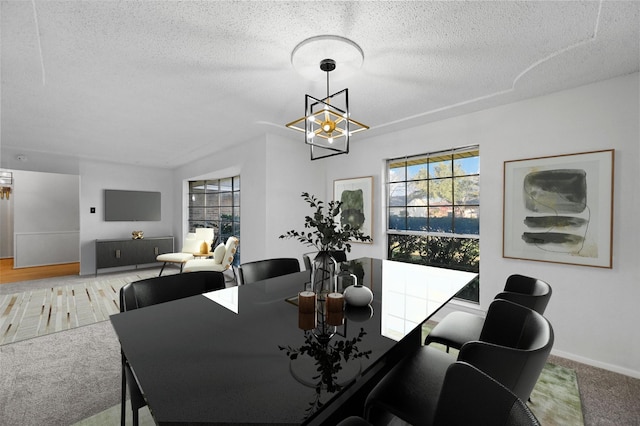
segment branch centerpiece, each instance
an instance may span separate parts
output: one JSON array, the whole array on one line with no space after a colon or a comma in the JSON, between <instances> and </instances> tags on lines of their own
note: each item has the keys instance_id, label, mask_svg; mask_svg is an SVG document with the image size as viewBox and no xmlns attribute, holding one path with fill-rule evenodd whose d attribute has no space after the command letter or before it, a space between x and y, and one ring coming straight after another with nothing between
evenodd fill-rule
<instances>
[{"instance_id":1,"label":"branch centerpiece","mask_svg":"<svg viewBox=\"0 0 640 426\"><path fill-rule=\"evenodd\" d=\"M304 191L301 195L310 208L315 209L314 214L305 216L304 231L290 230L278 238L294 238L306 245L318 249L318 254L312 263L312 284L315 292L321 298L336 288L335 283L337 271L337 263L330 252L341 251L351 252L351 241L371 242L371 237L364 234L360 228L352 226L348 223L342 224L340 220L340 216L342 205L341 201L330 201L326 203Z\"/></svg>"}]
</instances>

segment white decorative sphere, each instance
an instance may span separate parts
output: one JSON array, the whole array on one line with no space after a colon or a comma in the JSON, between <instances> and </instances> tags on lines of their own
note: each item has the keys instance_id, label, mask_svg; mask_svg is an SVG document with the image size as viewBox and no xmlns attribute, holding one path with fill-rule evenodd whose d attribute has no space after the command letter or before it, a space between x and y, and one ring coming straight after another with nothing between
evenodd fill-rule
<instances>
[{"instance_id":1,"label":"white decorative sphere","mask_svg":"<svg viewBox=\"0 0 640 426\"><path fill-rule=\"evenodd\" d=\"M366 306L370 304L373 300L373 294L371 290L367 287L360 285L351 285L345 289L343 293L346 303L353 306Z\"/></svg>"}]
</instances>

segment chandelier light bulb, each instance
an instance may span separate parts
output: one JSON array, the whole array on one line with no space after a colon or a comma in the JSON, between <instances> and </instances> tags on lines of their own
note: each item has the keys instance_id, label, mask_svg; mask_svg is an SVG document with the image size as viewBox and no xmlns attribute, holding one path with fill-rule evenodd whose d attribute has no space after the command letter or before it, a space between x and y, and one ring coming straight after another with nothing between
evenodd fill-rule
<instances>
[{"instance_id":1,"label":"chandelier light bulb","mask_svg":"<svg viewBox=\"0 0 640 426\"><path fill-rule=\"evenodd\" d=\"M316 134L312 131L311 131L307 133L307 137L310 139L313 139L315 135Z\"/></svg>"},{"instance_id":2,"label":"chandelier light bulb","mask_svg":"<svg viewBox=\"0 0 640 426\"><path fill-rule=\"evenodd\" d=\"M331 144L332 144L334 140L332 139L334 138L330 137L328 139L328 143Z\"/></svg>"}]
</instances>

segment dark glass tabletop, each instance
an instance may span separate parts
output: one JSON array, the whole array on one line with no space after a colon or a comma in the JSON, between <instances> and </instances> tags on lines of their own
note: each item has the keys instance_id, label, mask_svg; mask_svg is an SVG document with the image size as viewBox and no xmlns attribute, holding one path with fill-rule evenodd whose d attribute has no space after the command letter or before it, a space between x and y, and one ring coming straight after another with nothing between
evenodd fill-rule
<instances>
[{"instance_id":1,"label":"dark glass tabletop","mask_svg":"<svg viewBox=\"0 0 640 426\"><path fill-rule=\"evenodd\" d=\"M134 372L157 423L202 423L206 424L235 423L294 424L319 423L340 406L346 395L359 387L394 351L405 351L403 344L420 345L420 325L474 278L476 274L375 259L364 258L346 263L358 271L364 285L372 289L375 298L370 306L355 309L349 306L337 317L326 312L320 303L315 323L309 324L299 311L296 296L310 279L307 271L113 315L111 319L125 354Z\"/></svg>"}]
</instances>

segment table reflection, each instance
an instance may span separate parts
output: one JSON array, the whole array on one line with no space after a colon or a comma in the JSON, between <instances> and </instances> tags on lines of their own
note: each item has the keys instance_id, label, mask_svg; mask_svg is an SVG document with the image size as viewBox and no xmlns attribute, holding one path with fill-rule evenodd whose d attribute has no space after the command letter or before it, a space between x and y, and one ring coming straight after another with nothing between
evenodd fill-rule
<instances>
[{"instance_id":1,"label":"table reflection","mask_svg":"<svg viewBox=\"0 0 640 426\"><path fill-rule=\"evenodd\" d=\"M307 387L314 389L314 393L305 412L304 420L320 409L334 394L353 381L361 372L362 368L360 358L369 358L372 350L362 350L360 346L366 333L362 327L356 336L350 339L346 337L347 321L343 311L338 312L326 310L326 302L318 300L316 313L298 312L298 326L304 334L304 340L302 346L278 345L279 349L284 352L289 359L289 371L296 381Z\"/></svg>"},{"instance_id":2,"label":"table reflection","mask_svg":"<svg viewBox=\"0 0 640 426\"><path fill-rule=\"evenodd\" d=\"M381 335L399 341L437 311L451 298L452 288L457 289L471 281L477 274L469 272L384 260L382 264L381 299Z\"/></svg>"},{"instance_id":3,"label":"table reflection","mask_svg":"<svg viewBox=\"0 0 640 426\"><path fill-rule=\"evenodd\" d=\"M238 286L222 289L203 294L204 296L229 310L234 313L238 314L239 310L238 305Z\"/></svg>"}]
</instances>

